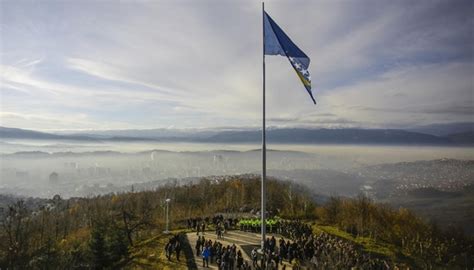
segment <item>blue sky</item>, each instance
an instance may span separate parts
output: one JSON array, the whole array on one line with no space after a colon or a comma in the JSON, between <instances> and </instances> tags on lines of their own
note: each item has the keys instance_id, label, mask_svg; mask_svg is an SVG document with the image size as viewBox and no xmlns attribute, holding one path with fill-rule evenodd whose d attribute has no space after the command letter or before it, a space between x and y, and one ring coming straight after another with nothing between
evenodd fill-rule
<instances>
[{"instance_id":1,"label":"blue sky","mask_svg":"<svg viewBox=\"0 0 474 270\"><path fill-rule=\"evenodd\" d=\"M0 126L45 130L116 129L139 128L166 128L259 127L261 119L262 47L261 3L256 1L25 1L0 1ZM267 114L269 126L294 127L373 127L398 128L429 124L472 121L474 112L473 97L474 52L473 21L474 5L472 1L409 1L342 0L338 1L266 1L266 10L291 38L311 59L310 69L317 106L314 106L287 60L277 56L267 56Z\"/></svg>"}]
</instances>

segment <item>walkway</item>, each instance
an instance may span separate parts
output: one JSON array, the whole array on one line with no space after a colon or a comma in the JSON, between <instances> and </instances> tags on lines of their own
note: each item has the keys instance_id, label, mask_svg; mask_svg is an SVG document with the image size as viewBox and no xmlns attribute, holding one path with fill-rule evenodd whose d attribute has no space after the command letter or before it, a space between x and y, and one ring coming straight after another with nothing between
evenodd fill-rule
<instances>
[{"instance_id":1,"label":"walkway","mask_svg":"<svg viewBox=\"0 0 474 270\"><path fill-rule=\"evenodd\" d=\"M206 241L210 239L214 242L215 241L221 242L224 246L235 244L238 250L241 250L244 260L248 261L251 264L250 252L254 246L259 247L260 245L260 234L256 233L238 231L237 229L232 231L227 231L225 234L223 239L217 239L215 232L211 231L206 231L204 235ZM187 233L187 238L191 247L193 251L195 262L199 269L219 269L215 263L209 264L209 268L202 267L202 256L196 256L195 246L198 236L195 232L191 233ZM271 234L267 234L267 237L275 236L278 244L281 236ZM288 262L285 261L286 269L292 269Z\"/></svg>"}]
</instances>

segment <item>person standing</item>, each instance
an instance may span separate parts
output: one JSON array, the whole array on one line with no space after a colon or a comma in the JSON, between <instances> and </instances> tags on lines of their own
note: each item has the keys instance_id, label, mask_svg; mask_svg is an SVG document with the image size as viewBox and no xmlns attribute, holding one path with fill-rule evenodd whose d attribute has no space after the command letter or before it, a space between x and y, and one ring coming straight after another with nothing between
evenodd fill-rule
<instances>
[{"instance_id":1,"label":"person standing","mask_svg":"<svg viewBox=\"0 0 474 270\"><path fill-rule=\"evenodd\" d=\"M253 267L256 267L257 265L258 257L257 253L257 249L255 247L251 252L252 261L253 263Z\"/></svg>"},{"instance_id":2,"label":"person standing","mask_svg":"<svg viewBox=\"0 0 474 270\"><path fill-rule=\"evenodd\" d=\"M238 250L237 255L237 263L236 265L238 270L241 270L243 267L244 260L243 259L242 254L240 250Z\"/></svg>"},{"instance_id":3,"label":"person standing","mask_svg":"<svg viewBox=\"0 0 474 270\"><path fill-rule=\"evenodd\" d=\"M166 246L167 256L168 260L172 261L171 260L171 258L173 251L173 244L170 240Z\"/></svg>"},{"instance_id":4,"label":"person standing","mask_svg":"<svg viewBox=\"0 0 474 270\"><path fill-rule=\"evenodd\" d=\"M196 256L199 256L201 252L201 237L199 236L196 242L195 248L196 250Z\"/></svg>"},{"instance_id":5,"label":"person standing","mask_svg":"<svg viewBox=\"0 0 474 270\"><path fill-rule=\"evenodd\" d=\"M180 259L181 245L179 240L180 239L178 239L175 244L175 248L174 248L176 252L176 256L178 261L180 261Z\"/></svg>"},{"instance_id":6,"label":"person standing","mask_svg":"<svg viewBox=\"0 0 474 270\"><path fill-rule=\"evenodd\" d=\"M168 260L170 260L169 247L171 244L169 241L168 242L165 247L165 253Z\"/></svg>"},{"instance_id":7,"label":"person standing","mask_svg":"<svg viewBox=\"0 0 474 270\"><path fill-rule=\"evenodd\" d=\"M206 246L203 251L202 253L203 263L203 267L209 267L209 263L210 251L209 246Z\"/></svg>"}]
</instances>

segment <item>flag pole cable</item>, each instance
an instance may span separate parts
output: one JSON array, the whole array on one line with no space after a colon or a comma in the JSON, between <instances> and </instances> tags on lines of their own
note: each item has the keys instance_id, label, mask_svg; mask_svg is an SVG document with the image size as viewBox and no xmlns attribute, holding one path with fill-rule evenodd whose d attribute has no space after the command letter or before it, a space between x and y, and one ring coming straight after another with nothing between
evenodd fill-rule
<instances>
[{"instance_id":1,"label":"flag pole cable","mask_svg":"<svg viewBox=\"0 0 474 270\"><path fill-rule=\"evenodd\" d=\"M261 185L261 249L263 255L265 251L266 220L266 160L266 136L265 113L265 15L264 2L262 2L262 9L263 47L263 91L262 122L262 162Z\"/></svg>"}]
</instances>

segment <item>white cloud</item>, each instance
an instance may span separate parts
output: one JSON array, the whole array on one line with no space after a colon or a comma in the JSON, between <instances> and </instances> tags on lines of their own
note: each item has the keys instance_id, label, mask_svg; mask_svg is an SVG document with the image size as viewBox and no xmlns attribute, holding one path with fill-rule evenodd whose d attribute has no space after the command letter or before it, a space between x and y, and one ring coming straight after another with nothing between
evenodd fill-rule
<instances>
[{"instance_id":1,"label":"white cloud","mask_svg":"<svg viewBox=\"0 0 474 270\"><path fill-rule=\"evenodd\" d=\"M1 111L22 114L40 113L44 115L87 115L87 122L71 122L71 126L98 126L108 122L146 127L166 127L259 126L261 110L261 4L251 1L192 2L184 1L137 2L4 2L1 32ZM267 57L267 101L268 115L282 125L344 126L395 125L453 121L467 116L472 105L472 78L472 38L469 33L472 17L462 1L454 5L431 1L422 1L409 6L404 2L369 2L365 4L349 1L301 1L295 6L293 2L276 1L267 4L267 10L286 32L313 59L310 68L318 104L314 106L287 61L281 57ZM24 127L40 126L44 121L29 117Z\"/></svg>"},{"instance_id":2,"label":"white cloud","mask_svg":"<svg viewBox=\"0 0 474 270\"><path fill-rule=\"evenodd\" d=\"M10 127L23 127L27 126L32 129L39 130L67 130L73 128L74 130L85 129L110 129L131 128L135 127L129 123L121 122L113 122L109 121L103 122L98 122L91 119L86 114L70 114L66 115L52 114L41 112L30 113L8 112L0 112L0 125Z\"/></svg>"},{"instance_id":3,"label":"white cloud","mask_svg":"<svg viewBox=\"0 0 474 270\"><path fill-rule=\"evenodd\" d=\"M408 125L437 122L455 121L472 121L472 115L474 108L472 75L474 71L474 65L470 63L455 63L447 65L436 64L402 68L388 72L373 80L364 81L357 84L336 89L323 97L324 101L334 108L335 113L347 117L361 119L381 125L388 126L393 123L399 123Z\"/></svg>"}]
</instances>

